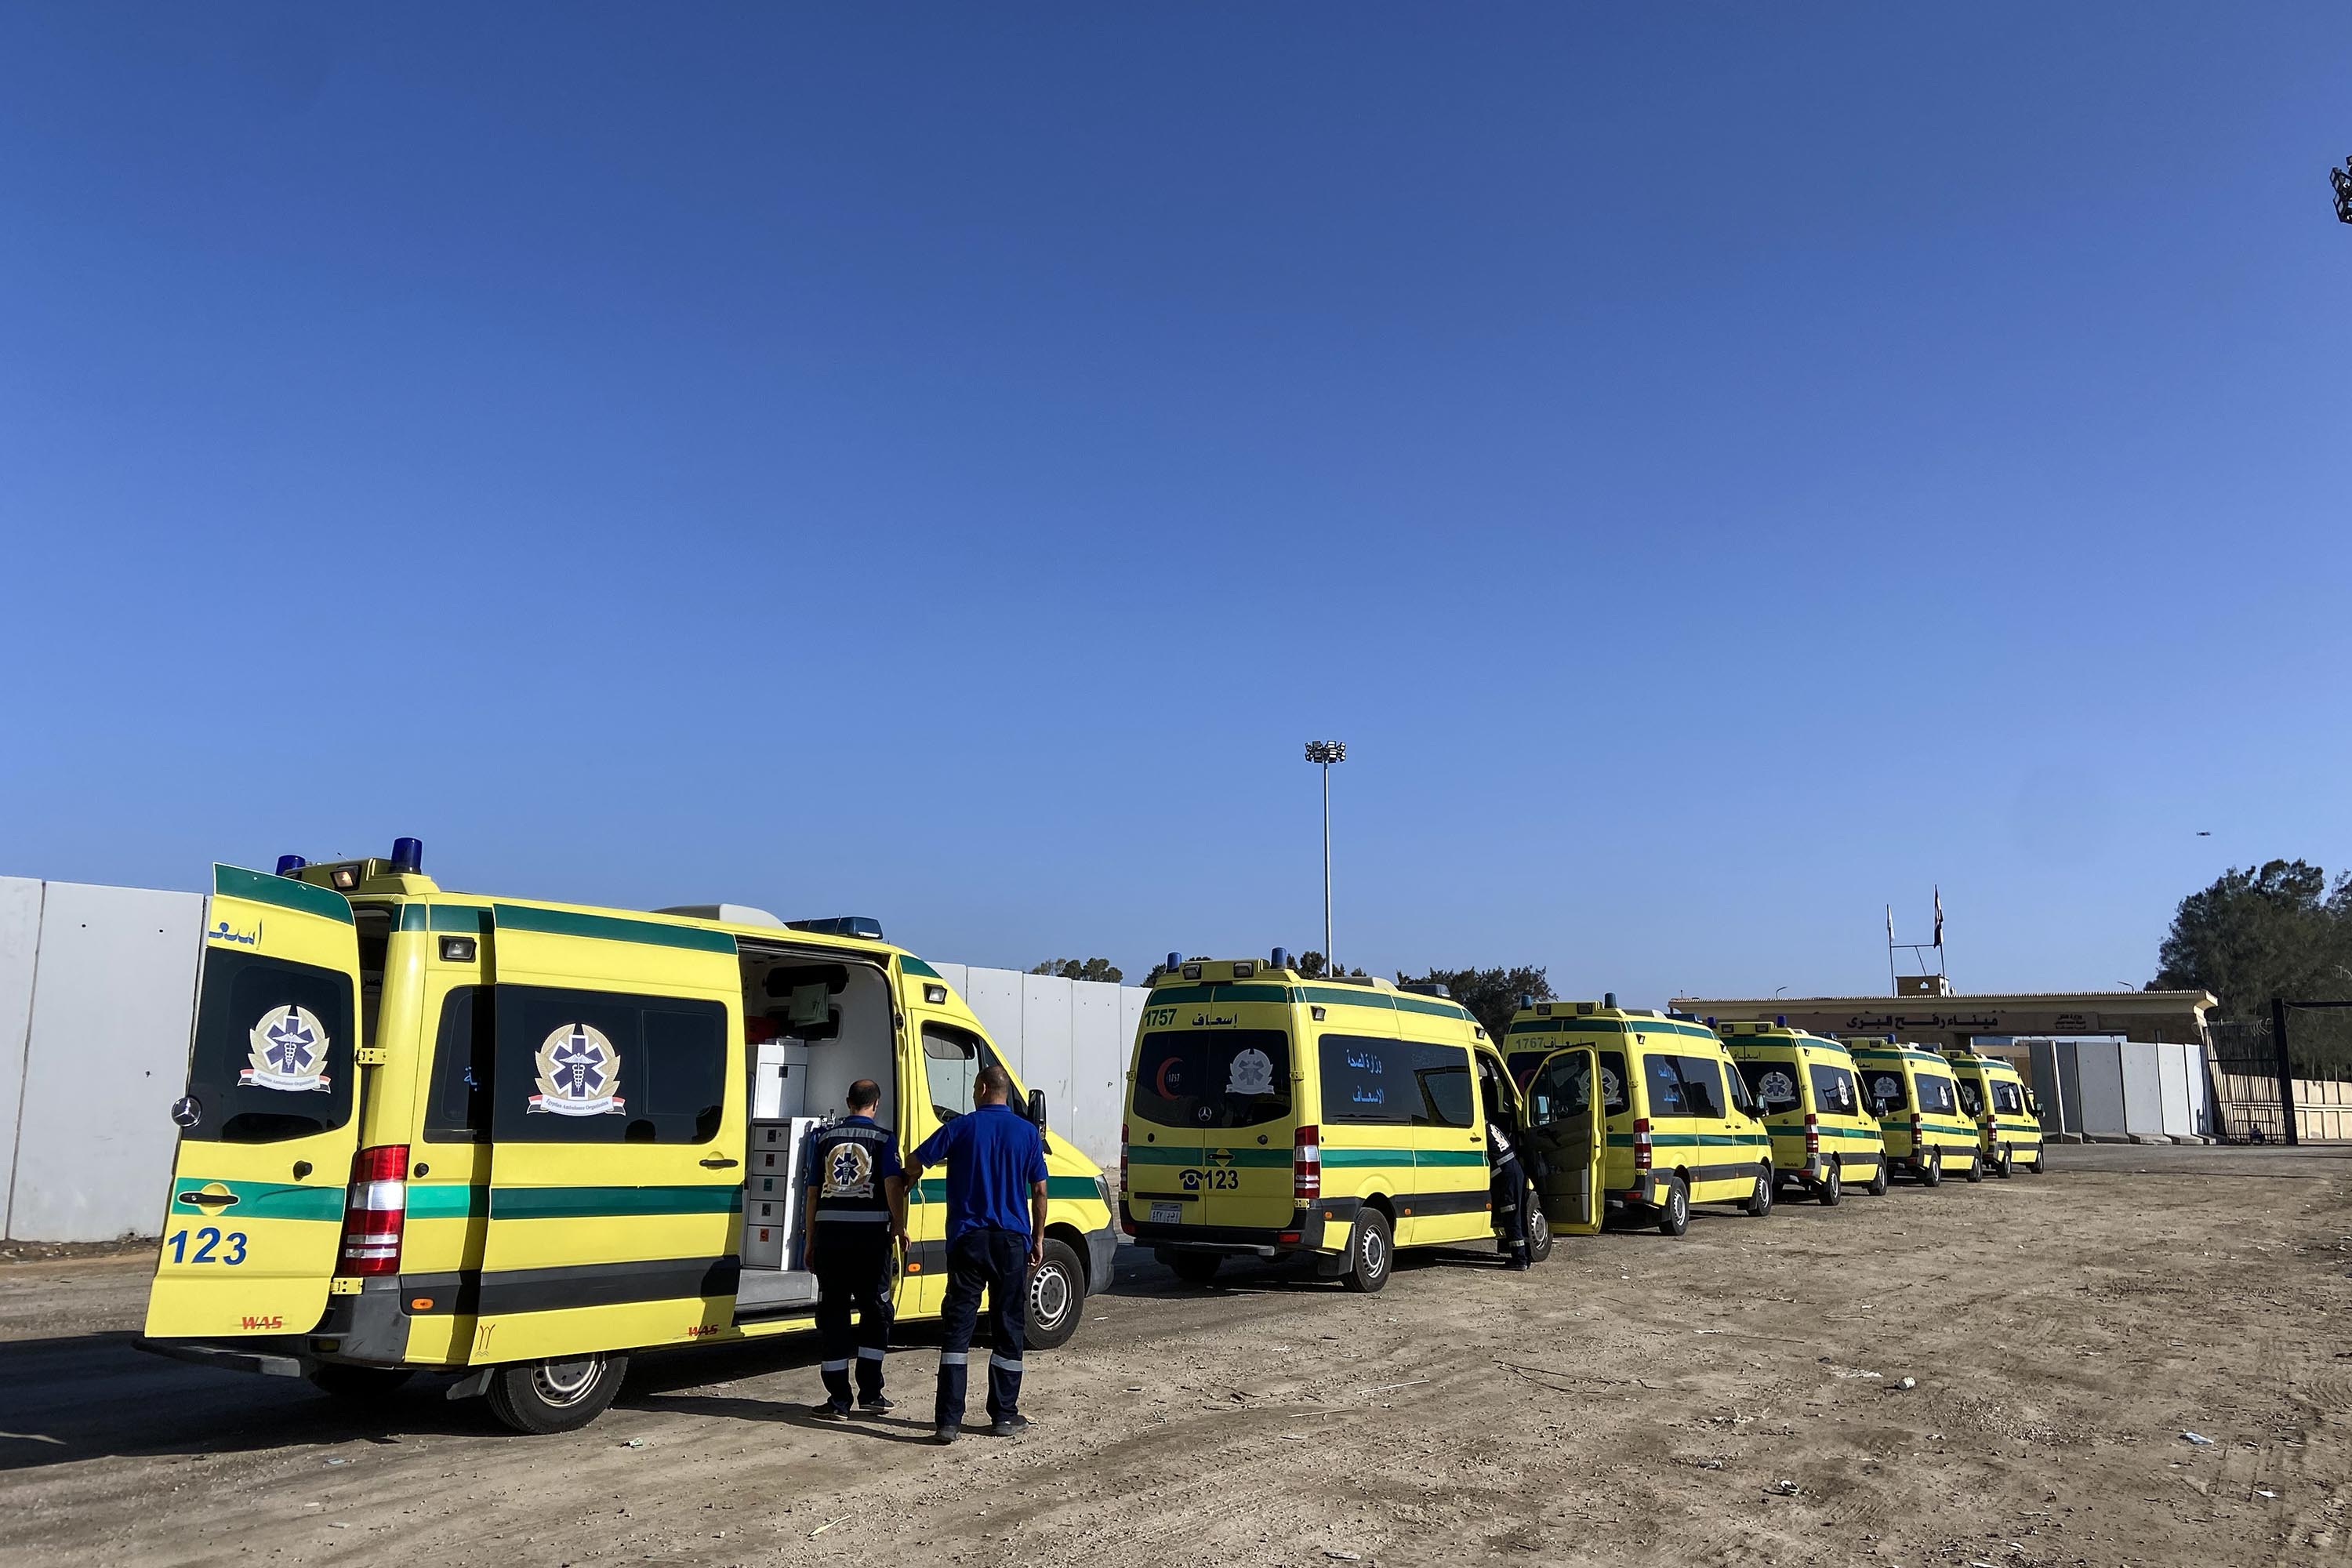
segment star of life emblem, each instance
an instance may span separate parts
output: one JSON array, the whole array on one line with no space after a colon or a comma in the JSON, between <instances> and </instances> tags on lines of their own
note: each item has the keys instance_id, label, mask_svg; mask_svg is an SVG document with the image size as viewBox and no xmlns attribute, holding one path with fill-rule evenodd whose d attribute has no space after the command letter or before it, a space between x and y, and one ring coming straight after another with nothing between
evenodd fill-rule
<instances>
[{"instance_id":1,"label":"star of life emblem","mask_svg":"<svg viewBox=\"0 0 2352 1568\"><path fill-rule=\"evenodd\" d=\"M1764 1074L1759 1086L1759 1097L1767 1102L1795 1102L1798 1099L1797 1087L1792 1076L1774 1069Z\"/></svg>"},{"instance_id":2,"label":"star of life emblem","mask_svg":"<svg viewBox=\"0 0 2352 1568\"><path fill-rule=\"evenodd\" d=\"M1243 1095L1262 1095L1272 1092L1274 1074L1273 1064L1267 1053L1252 1047L1237 1054L1231 1063L1227 1092Z\"/></svg>"},{"instance_id":3,"label":"star of life emblem","mask_svg":"<svg viewBox=\"0 0 2352 1568\"><path fill-rule=\"evenodd\" d=\"M620 1056L607 1037L593 1026L577 1022L560 1026L547 1036L535 1055L538 1093L529 1096L529 1111L576 1116L624 1113L625 1100L616 1092L620 1070Z\"/></svg>"},{"instance_id":4,"label":"star of life emblem","mask_svg":"<svg viewBox=\"0 0 2352 1568\"><path fill-rule=\"evenodd\" d=\"M249 1032L249 1067L238 1072L239 1085L289 1092L331 1092L331 1081L323 1070L331 1041L319 1019L305 1008L291 1004L270 1008Z\"/></svg>"},{"instance_id":5,"label":"star of life emblem","mask_svg":"<svg viewBox=\"0 0 2352 1568\"><path fill-rule=\"evenodd\" d=\"M821 1196L827 1198L864 1198L872 1196L874 1192L872 1154L860 1142L849 1141L835 1145L827 1158Z\"/></svg>"}]
</instances>

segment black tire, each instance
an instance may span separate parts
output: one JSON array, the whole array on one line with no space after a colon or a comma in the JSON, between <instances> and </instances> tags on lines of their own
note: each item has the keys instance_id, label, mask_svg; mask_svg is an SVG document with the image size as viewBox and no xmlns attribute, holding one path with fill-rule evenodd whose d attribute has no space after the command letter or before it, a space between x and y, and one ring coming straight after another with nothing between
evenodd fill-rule
<instances>
[{"instance_id":1,"label":"black tire","mask_svg":"<svg viewBox=\"0 0 2352 1568\"><path fill-rule=\"evenodd\" d=\"M415 1376L412 1370L357 1366L324 1363L312 1370L308 1378L321 1393L336 1399L356 1404L374 1403L394 1394Z\"/></svg>"},{"instance_id":2,"label":"black tire","mask_svg":"<svg viewBox=\"0 0 2352 1568\"><path fill-rule=\"evenodd\" d=\"M1921 1185L1930 1188L1940 1187L1943 1178L1941 1148L1930 1148L1925 1161L1916 1165L1916 1178Z\"/></svg>"},{"instance_id":3,"label":"black tire","mask_svg":"<svg viewBox=\"0 0 2352 1568\"><path fill-rule=\"evenodd\" d=\"M1875 1197L1884 1196L1890 1189L1888 1162L1883 1154L1874 1163L1873 1177L1864 1189L1870 1195Z\"/></svg>"},{"instance_id":4,"label":"black tire","mask_svg":"<svg viewBox=\"0 0 2352 1568\"><path fill-rule=\"evenodd\" d=\"M1181 1282L1192 1285L1206 1285L1216 1276L1223 1260L1220 1254L1171 1249L1160 1254L1160 1258Z\"/></svg>"},{"instance_id":5,"label":"black tire","mask_svg":"<svg viewBox=\"0 0 2352 1568\"><path fill-rule=\"evenodd\" d=\"M1981 1184L1985 1174L1986 1163L1980 1150L1971 1153L1969 1163L1964 1173L1965 1180L1971 1184Z\"/></svg>"},{"instance_id":6,"label":"black tire","mask_svg":"<svg viewBox=\"0 0 2352 1568\"><path fill-rule=\"evenodd\" d=\"M625 1374L627 1357L623 1353L607 1353L500 1367L492 1376L488 1390L488 1404L499 1419L515 1431L532 1435L546 1435L577 1429L590 1423L614 1402Z\"/></svg>"},{"instance_id":7,"label":"black tire","mask_svg":"<svg viewBox=\"0 0 2352 1568\"><path fill-rule=\"evenodd\" d=\"M1554 1237L1548 1220L1539 1208L1531 1205L1528 1218L1528 1229L1529 1258L1532 1263L1542 1263L1549 1258L1553 1249Z\"/></svg>"},{"instance_id":8,"label":"black tire","mask_svg":"<svg viewBox=\"0 0 2352 1568\"><path fill-rule=\"evenodd\" d=\"M1842 1164L1832 1158L1828 1166L1826 1175L1816 1190L1817 1200L1823 1206L1837 1206L1842 1203L1843 1192Z\"/></svg>"},{"instance_id":9,"label":"black tire","mask_svg":"<svg viewBox=\"0 0 2352 1568\"><path fill-rule=\"evenodd\" d=\"M1059 1238L1050 1237L1044 1243L1042 1261L1030 1274L1024 1346L1033 1349L1050 1350L1059 1348L1072 1339L1081 1320L1087 1293L1085 1270L1074 1248ZM1217 1261L1215 1254L1203 1254L1209 1259L1213 1265Z\"/></svg>"},{"instance_id":10,"label":"black tire","mask_svg":"<svg viewBox=\"0 0 2352 1568\"><path fill-rule=\"evenodd\" d=\"M1385 1215L1367 1206L1360 1211L1350 1234L1349 1268L1341 1278L1347 1289L1357 1293L1376 1293L1386 1285L1392 1268L1393 1248L1391 1231Z\"/></svg>"},{"instance_id":11,"label":"black tire","mask_svg":"<svg viewBox=\"0 0 2352 1568\"><path fill-rule=\"evenodd\" d=\"M2038 1176L2043 1173L2046 1170L2047 1149L2046 1144L2037 1152L2032 1162L2023 1167L2029 1173Z\"/></svg>"},{"instance_id":12,"label":"black tire","mask_svg":"<svg viewBox=\"0 0 2352 1568\"><path fill-rule=\"evenodd\" d=\"M1686 1184L1677 1175L1666 1179L1664 1200L1660 1206L1657 1228L1664 1237L1677 1237L1686 1234L1689 1218L1689 1200Z\"/></svg>"},{"instance_id":13,"label":"black tire","mask_svg":"<svg viewBox=\"0 0 2352 1568\"><path fill-rule=\"evenodd\" d=\"M1772 1210L1777 1185L1777 1180L1772 1168L1768 1163L1760 1166L1751 1195L1742 1205L1744 1212L1752 1217L1761 1218L1769 1215Z\"/></svg>"},{"instance_id":14,"label":"black tire","mask_svg":"<svg viewBox=\"0 0 2352 1568\"><path fill-rule=\"evenodd\" d=\"M1994 1175L2003 1180L2010 1180L2013 1173L2014 1158L2011 1147L2003 1143L2000 1150L2000 1156L1992 1168Z\"/></svg>"}]
</instances>

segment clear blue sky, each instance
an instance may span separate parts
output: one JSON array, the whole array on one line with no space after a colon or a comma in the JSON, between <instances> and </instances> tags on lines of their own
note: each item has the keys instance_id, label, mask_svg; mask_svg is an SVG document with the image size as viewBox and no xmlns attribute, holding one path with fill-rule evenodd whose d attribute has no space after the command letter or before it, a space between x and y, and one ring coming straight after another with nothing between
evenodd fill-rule
<instances>
[{"instance_id":1,"label":"clear blue sky","mask_svg":"<svg viewBox=\"0 0 2352 1568\"><path fill-rule=\"evenodd\" d=\"M869 912L920 952L979 963L1319 945L1318 801L1302 740L1338 736L1339 953L1370 967L1536 961L1567 994L1881 989L1884 902L1919 935L1937 881L1964 990L2142 982L2175 900L2227 866L2282 854L2349 864L2352 231L2333 222L2325 171L2352 151L2352 7L430 7L320 23L310 8L11 5L0 24L0 872L194 888L210 862L375 851L413 832L449 885L631 906L730 898L793 913Z\"/></svg>"}]
</instances>

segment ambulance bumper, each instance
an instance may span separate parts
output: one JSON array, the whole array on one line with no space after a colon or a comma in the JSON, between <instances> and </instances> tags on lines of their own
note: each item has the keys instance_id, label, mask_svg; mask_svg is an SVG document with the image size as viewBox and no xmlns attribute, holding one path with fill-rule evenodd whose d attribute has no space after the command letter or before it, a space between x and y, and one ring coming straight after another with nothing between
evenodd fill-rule
<instances>
[{"instance_id":1,"label":"ambulance bumper","mask_svg":"<svg viewBox=\"0 0 2352 1568\"><path fill-rule=\"evenodd\" d=\"M1110 1284L1120 1232L1115 1224L1086 1234L1089 1289L1097 1293L1108 1289Z\"/></svg>"},{"instance_id":2,"label":"ambulance bumper","mask_svg":"<svg viewBox=\"0 0 2352 1568\"><path fill-rule=\"evenodd\" d=\"M193 1342L141 1338L133 1342L134 1348L144 1352L195 1364L251 1373L298 1378L308 1376L312 1365L308 1357L268 1351L235 1349Z\"/></svg>"}]
</instances>

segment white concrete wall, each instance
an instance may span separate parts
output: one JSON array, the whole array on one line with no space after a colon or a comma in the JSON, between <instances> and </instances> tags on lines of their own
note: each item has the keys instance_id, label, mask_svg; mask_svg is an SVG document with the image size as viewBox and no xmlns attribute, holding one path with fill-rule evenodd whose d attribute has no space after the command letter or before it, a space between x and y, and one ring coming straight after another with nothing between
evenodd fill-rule
<instances>
[{"instance_id":1,"label":"white concrete wall","mask_svg":"<svg viewBox=\"0 0 2352 1568\"><path fill-rule=\"evenodd\" d=\"M2190 1047L2175 1042L2158 1046L2158 1057L2162 1131L2167 1138L2188 1139L2198 1133L2189 1087Z\"/></svg>"},{"instance_id":2,"label":"white concrete wall","mask_svg":"<svg viewBox=\"0 0 2352 1568\"><path fill-rule=\"evenodd\" d=\"M2165 1136L2164 1103L2159 1049L2155 1043L2125 1041L2118 1045L2118 1058L2122 1075L2126 1131L2132 1137L2157 1139Z\"/></svg>"},{"instance_id":3,"label":"white concrete wall","mask_svg":"<svg viewBox=\"0 0 2352 1568\"><path fill-rule=\"evenodd\" d=\"M13 1240L90 1240L155 1232L177 1135L167 1111L184 1083L205 900L197 894L48 882L42 890L35 977L19 1084L5 1233Z\"/></svg>"},{"instance_id":4,"label":"white concrete wall","mask_svg":"<svg viewBox=\"0 0 2352 1568\"><path fill-rule=\"evenodd\" d=\"M167 1110L183 1087L205 906L200 895L0 878L0 1221L7 1239L73 1241L154 1233L177 1140ZM935 962L943 979L971 1005L1024 1084L1046 1093L1053 1129L1108 1170L1118 1162L1125 1069L1145 993L1140 989Z\"/></svg>"},{"instance_id":5,"label":"white concrete wall","mask_svg":"<svg viewBox=\"0 0 2352 1568\"><path fill-rule=\"evenodd\" d=\"M2130 1131L2121 1042L2111 1040L2085 1039L2075 1042L2076 1080L2082 1111L2081 1131L2089 1138L2123 1140Z\"/></svg>"}]
</instances>

